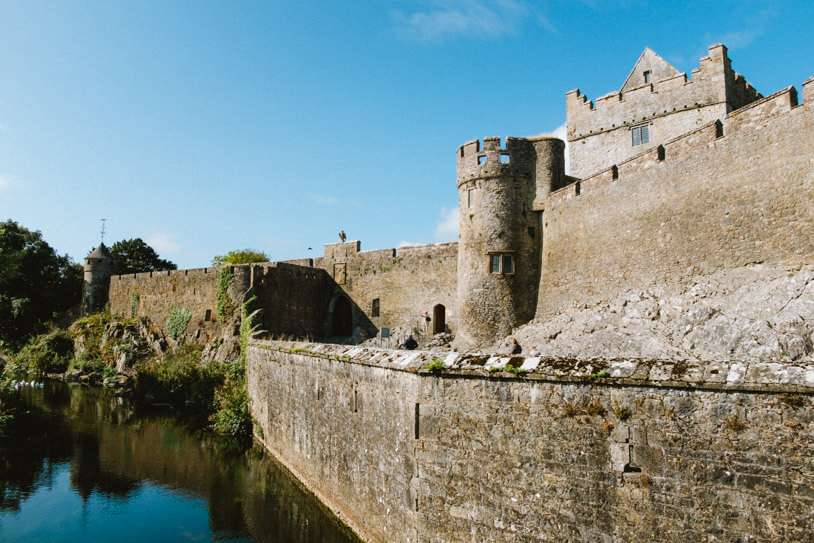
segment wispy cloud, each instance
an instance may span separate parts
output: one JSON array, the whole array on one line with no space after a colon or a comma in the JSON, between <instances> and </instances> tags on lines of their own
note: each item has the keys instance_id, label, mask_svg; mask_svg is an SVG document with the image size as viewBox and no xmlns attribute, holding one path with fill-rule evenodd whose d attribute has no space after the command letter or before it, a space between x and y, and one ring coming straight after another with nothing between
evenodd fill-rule
<instances>
[{"instance_id":1,"label":"wispy cloud","mask_svg":"<svg viewBox=\"0 0 814 543\"><path fill-rule=\"evenodd\" d=\"M9 175L0 173L0 192L9 190L14 187L18 185L18 183L16 179Z\"/></svg>"},{"instance_id":2,"label":"wispy cloud","mask_svg":"<svg viewBox=\"0 0 814 543\"><path fill-rule=\"evenodd\" d=\"M741 49L749 46L758 38L765 33L769 24L777 15L776 10L772 7L767 8L756 12L743 24L745 28L722 33L724 34L708 34L707 42L711 43L715 42L724 44L731 50Z\"/></svg>"},{"instance_id":3,"label":"wispy cloud","mask_svg":"<svg viewBox=\"0 0 814 543\"><path fill-rule=\"evenodd\" d=\"M535 137L555 137L561 139L565 142L565 170L566 174L570 174L569 144L567 138L567 131L566 122L551 131L539 134Z\"/></svg>"},{"instance_id":4,"label":"wispy cloud","mask_svg":"<svg viewBox=\"0 0 814 543\"><path fill-rule=\"evenodd\" d=\"M440 220L435 229L434 238L436 242L445 241L453 241L458 239L459 231L459 208L448 209L442 207L439 213Z\"/></svg>"},{"instance_id":5,"label":"wispy cloud","mask_svg":"<svg viewBox=\"0 0 814 543\"><path fill-rule=\"evenodd\" d=\"M154 248L159 254L168 253L176 253L180 250L180 246L176 240L174 235L172 234L161 232L152 232L146 239L147 244Z\"/></svg>"},{"instance_id":6,"label":"wispy cloud","mask_svg":"<svg viewBox=\"0 0 814 543\"><path fill-rule=\"evenodd\" d=\"M311 193L307 197L318 205L333 207L344 206L360 207L362 205L358 202L341 199L330 195L315 193Z\"/></svg>"},{"instance_id":7,"label":"wispy cloud","mask_svg":"<svg viewBox=\"0 0 814 543\"><path fill-rule=\"evenodd\" d=\"M495 39L505 35L515 35L525 23L530 20L551 31L557 32L551 22L527 2L518 0L430 0L425 2L420 2L420 6L413 10L393 10L391 15L398 31L406 38L418 41L433 42L448 40L464 36L482 39Z\"/></svg>"}]
</instances>

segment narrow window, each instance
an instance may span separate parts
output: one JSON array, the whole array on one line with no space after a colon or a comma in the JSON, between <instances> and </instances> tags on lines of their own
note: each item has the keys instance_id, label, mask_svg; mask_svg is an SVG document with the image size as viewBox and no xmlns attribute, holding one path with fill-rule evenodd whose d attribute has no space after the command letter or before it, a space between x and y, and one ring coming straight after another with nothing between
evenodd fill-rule
<instances>
[{"instance_id":1,"label":"narrow window","mask_svg":"<svg viewBox=\"0 0 814 543\"><path fill-rule=\"evenodd\" d=\"M204 321L208 321L207 322L211 320L211 310L209 309L208 308L205 312Z\"/></svg>"},{"instance_id":2,"label":"narrow window","mask_svg":"<svg viewBox=\"0 0 814 543\"><path fill-rule=\"evenodd\" d=\"M379 317L380 313L380 300L381 299L377 298L372 300L371 311L371 316L374 317Z\"/></svg>"},{"instance_id":3,"label":"narrow window","mask_svg":"<svg viewBox=\"0 0 814 543\"><path fill-rule=\"evenodd\" d=\"M474 207L474 189L469 189L468 192L468 208L470 208L470 209Z\"/></svg>"},{"instance_id":4,"label":"narrow window","mask_svg":"<svg viewBox=\"0 0 814 543\"><path fill-rule=\"evenodd\" d=\"M491 254L490 257L490 273L500 273L501 254Z\"/></svg>"},{"instance_id":5,"label":"narrow window","mask_svg":"<svg viewBox=\"0 0 814 543\"><path fill-rule=\"evenodd\" d=\"M637 146L643 144L649 143L649 126L646 124L634 127L631 129L632 137L632 145Z\"/></svg>"},{"instance_id":6,"label":"narrow window","mask_svg":"<svg viewBox=\"0 0 814 543\"><path fill-rule=\"evenodd\" d=\"M645 71L644 74L644 82L645 84L649 84L651 81L651 71Z\"/></svg>"},{"instance_id":7,"label":"narrow window","mask_svg":"<svg viewBox=\"0 0 814 543\"><path fill-rule=\"evenodd\" d=\"M509 254L504 254L502 257L502 272L505 274L509 274L514 273L514 264L513 255Z\"/></svg>"}]
</instances>

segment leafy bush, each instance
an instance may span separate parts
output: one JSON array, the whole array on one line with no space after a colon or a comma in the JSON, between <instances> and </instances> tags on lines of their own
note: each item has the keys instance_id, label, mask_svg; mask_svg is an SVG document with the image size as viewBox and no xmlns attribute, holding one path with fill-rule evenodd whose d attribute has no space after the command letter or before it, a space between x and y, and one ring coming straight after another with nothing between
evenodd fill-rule
<instances>
[{"instance_id":1,"label":"leafy bush","mask_svg":"<svg viewBox=\"0 0 814 543\"><path fill-rule=\"evenodd\" d=\"M140 298L140 295L138 289L134 289L131 295L131 299L130 316L134 317L138 314L138 310Z\"/></svg>"},{"instance_id":2,"label":"leafy bush","mask_svg":"<svg viewBox=\"0 0 814 543\"><path fill-rule=\"evenodd\" d=\"M186 330L191 317L191 311L173 304L170 309L167 320L166 327L167 333L176 341Z\"/></svg>"},{"instance_id":3,"label":"leafy bush","mask_svg":"<svg viewBox=\"0 0 814 543\"><path fill-rule=\"evenodd\" d=\"M12 358L11 363L15 368L24 371L38 373L62 373L66 371L73 357L74 349L73 339L67 331L57 330L34 338Z\"/></svg>"},{"instance_id":4,"label":"leafy bush","mask_svg":"<svg viewBox=\"0 0 814 543\"><path fill-rule=\"evenodd\" d=\"M153 404L160 403L168 404L201 421L207 420L213 409L215 390L223 381L224 377L215 363L200 365L202 347L198 345L183 345L168 353L163 360L157 359L138 365L135 386L136 395L139 399Z\"/></svg>"}]
</instances>

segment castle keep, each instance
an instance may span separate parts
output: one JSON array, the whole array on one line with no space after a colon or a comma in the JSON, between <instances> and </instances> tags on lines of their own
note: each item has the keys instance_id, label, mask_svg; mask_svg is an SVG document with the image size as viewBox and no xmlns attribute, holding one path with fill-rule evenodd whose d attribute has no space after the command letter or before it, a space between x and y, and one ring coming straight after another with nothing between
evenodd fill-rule
<instances>
[{"instance_id":1,"label":"castle keep","mask_svg":"<svg viewBox=\"0 0 814 543\"><path fill-rule=\"evenodd\" d=\"M733 70L724 45L713 45L689 78L646 48L620 89L591 102L577 89L566 94L567 126L571 175L565 175L565 144L556 138L489 138L467 142L456 150L460 242L362 252L360 241L327 244L321 258L234 267L237 288L252 289L264 309L264 328L273 336L287 335L358 340L373 337L383 328L453 334L457 350L488 349L534 318L541 321L577 307L601 302L629 288L660 288L666 295L700 276L756 264L771 267L814 264L814 239L811 162L814 79L804 82L802 105L793 86L764 98ZM112 277L108 293L112 311L130 314L134 291L139 291L137 313L164 324L171 303L187 307L194 313L189 332L204 340L219 333L215 310L218 270L200 269ZM95 257L86 271L89 300L108 287ZM418 323L424 310L432 317L427 331Z\"/></svg>"}]
</instances>

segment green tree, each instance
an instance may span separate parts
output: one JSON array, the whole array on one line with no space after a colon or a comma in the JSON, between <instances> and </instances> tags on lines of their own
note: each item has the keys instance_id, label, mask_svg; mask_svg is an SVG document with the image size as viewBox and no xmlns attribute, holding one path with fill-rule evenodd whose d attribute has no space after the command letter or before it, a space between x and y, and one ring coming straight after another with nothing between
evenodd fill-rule
<instances>
[{"instance_id":1,"label":"green tree","mask_svg":"<svg viewBox=\"0 0 814 543\"><path fill-rule=\"evenodd\" d=\"M177 265L167 260L161 259L154 249L147 244L140 238L119 241L113 244L110 248L110 253L114 260L116 268L114 273L121 274L126 274L143 272L148 271L158 271L177 270Z\"/></svg>"},{"instance_id":2,"label":"green tree","mask_svg":"<svg viewBox=\"0 0 814 543\"><path fill-rule=\"evenodd\" d=\"M226 264L244 264L262 262L267 262L271 259L264 252L260 252L249 249L231 251L223 255L216 255L212 260L212 265L217 267Z\"/></svg>"},{"instance_id":3,"label":"green tree","mask_svg":"<svg viewBox=\"0 0 814 543\"><path fill-rule=\"evenodd\" d=\"M59 313L80 304L82 288L82 267L72 262L68 255L60 256L43 240L40 231L31 231L11 220L0 223L0 348L16 349L23 345L28 338L46 329L48 324L56 319Z\"/></svg>"}]
</instances>

